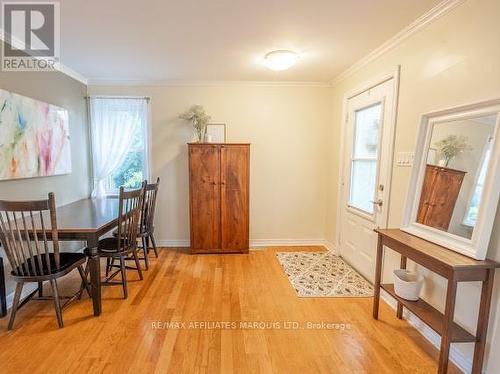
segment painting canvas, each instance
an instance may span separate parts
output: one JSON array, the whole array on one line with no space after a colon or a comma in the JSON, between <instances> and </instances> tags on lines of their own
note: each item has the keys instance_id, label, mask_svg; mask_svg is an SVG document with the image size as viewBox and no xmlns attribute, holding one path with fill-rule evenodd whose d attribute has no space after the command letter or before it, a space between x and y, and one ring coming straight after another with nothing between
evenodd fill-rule
<instances>
[{"instance_id":1,"label":"painting canvas","mask_svg":"<svg viewBox=\"0 0 500 374\"><path fill-rule=\"evenodd\" d=\"M0 89L0 180L39 177L71 173L71 157L68 115L68 111L62 108Z\"/></svg>"}]
</instances>

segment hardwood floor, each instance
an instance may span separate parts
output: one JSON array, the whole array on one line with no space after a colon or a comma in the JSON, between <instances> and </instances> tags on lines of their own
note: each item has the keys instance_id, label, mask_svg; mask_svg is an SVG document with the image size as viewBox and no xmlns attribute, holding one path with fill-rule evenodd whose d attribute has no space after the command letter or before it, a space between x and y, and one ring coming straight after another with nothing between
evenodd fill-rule
<instances>
[{"instance_id":1,"label":"hardwood floor","mask_svg":"<svg viewBox=\"0 0 500 374\"><path fill-rule=\"evenodd\" d=\"M153 258L143 281L138 281L137 272L129 271L129 298L123 301L121 287L103 289L103 313L99 318L92 317L92 305L88 299L81 300L64 311L65 329L58 329L51 301L32 301L19 311L13 332L6 332L7 318L0 320L0 373L72 372L83 373L123 373L127 372L188 373L208 372L213 373L426 373L436 372L438 352L406 322L396 319L394 310L382 302L379 322L371 318L372 298L297 298L275 256L275 251L320 250L312 247L253 250L247 255L190 255L183 251L163 248L157 260ZM345 329L287 329L286 322L298 322L302 328L309 322L343 323L351 326ZM278 328L241 329L240 321L280 324ZM79 283L76 275L60 285L61 293L66 294ZM169 321L185 322L185 328L165 325ZM190 323L207 322L203 328L191 328ZM228 321L226 330L213 323ZM459 372L453 366L449 372Z\"/></svg>"}]
</instances>

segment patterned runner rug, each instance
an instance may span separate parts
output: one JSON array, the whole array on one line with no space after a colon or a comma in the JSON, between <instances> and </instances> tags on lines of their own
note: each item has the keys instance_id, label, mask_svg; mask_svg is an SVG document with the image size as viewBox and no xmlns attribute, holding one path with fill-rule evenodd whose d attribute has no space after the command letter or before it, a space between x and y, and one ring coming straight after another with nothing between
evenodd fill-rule
<instances>
[{"instance_id":1,"label":"patterned runner rug","mask_svg":"<svg viewBox=\"0 0 500 374\"><path fill-rule=\"evenodd\" d=\"M278 252L276 255L284 270L292 286L299 297L369 297L373 296L373 286L340 257L328 252Z\"/></svg>"}]
</instances>

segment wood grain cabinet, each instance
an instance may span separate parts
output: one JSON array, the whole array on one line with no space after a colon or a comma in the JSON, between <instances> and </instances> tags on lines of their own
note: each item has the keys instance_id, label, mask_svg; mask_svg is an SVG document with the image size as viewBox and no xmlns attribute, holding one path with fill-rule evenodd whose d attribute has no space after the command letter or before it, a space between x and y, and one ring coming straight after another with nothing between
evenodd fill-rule
<instances>
[{"instance_id":1,"label":"wood grain cabinet","mask_svg":"<svg viewBox=\"0 0 500 374\"><path fill-rule=\"evenodd\" d=\"M191 253L248 253L249 245L249 166L250 144L242 144L190 143L188 145L189 153L190 207L190 229Z\"/></svg>"},{"instance_id":2,"label":"wood grain cabinet","mask_svg":"<svg viewBox=\"0 0 500 374\"><path fill-rule=\"evenodd\" d=\"M463 171L432 165L426 165L426 170L421 195L417 217L417 222L432 227L447 231L449 226L460 191L465 174Z\"/></svg>"}]
</instances>

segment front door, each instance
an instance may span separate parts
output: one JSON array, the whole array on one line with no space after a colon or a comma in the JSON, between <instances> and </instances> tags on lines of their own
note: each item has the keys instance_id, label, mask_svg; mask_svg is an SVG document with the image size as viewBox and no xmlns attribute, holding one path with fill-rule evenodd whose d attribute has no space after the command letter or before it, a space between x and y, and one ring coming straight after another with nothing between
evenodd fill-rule
<instances>
[{"instance_id":1,"label":"front door","mask_svg":"<svg viewBox=\"0 0 500 374\"><path fill-rule=\"evenodd\" d=\"M394 125L394 77L349 99L346 104L347 113L344 143L342 186L340 221L340 253L348 262L370 281L374 281L374 273L376 252L377 236L373 230L378 227L387 227L388 200L391 172Z\"/></svg>"}]
</instances>

